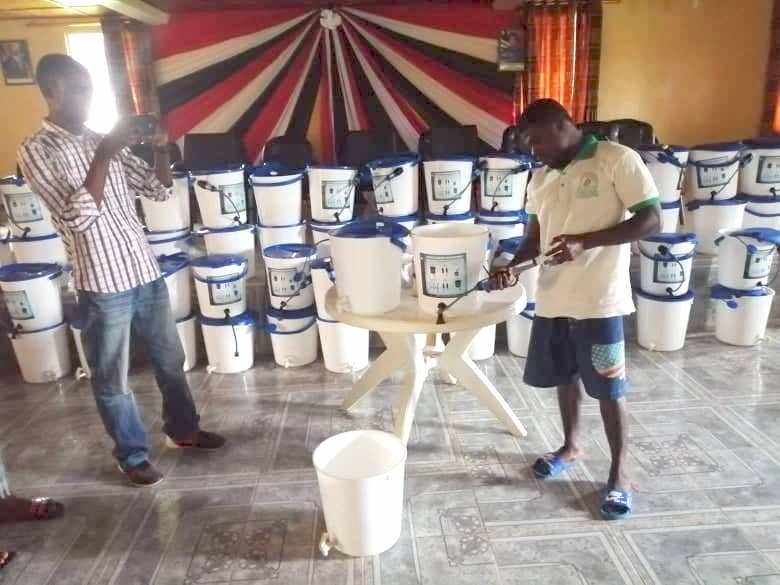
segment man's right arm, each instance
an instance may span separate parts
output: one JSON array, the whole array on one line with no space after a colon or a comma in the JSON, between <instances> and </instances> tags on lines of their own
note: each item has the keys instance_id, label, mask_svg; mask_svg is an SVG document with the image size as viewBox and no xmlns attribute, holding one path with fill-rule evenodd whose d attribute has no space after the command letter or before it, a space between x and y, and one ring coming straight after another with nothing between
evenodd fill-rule
<instances>
[{"instance_id":1,"label":"man's right arm","mask_svg":"<svg viewBox=\"0 0 780 585\"><path fill-rule=\"evenodd\" d=\"M530 214L527 221L525 237L509 266L515 266L534 259L540 255L540 233L538 220L534 214Z\"/></svg>"}]
</instances>

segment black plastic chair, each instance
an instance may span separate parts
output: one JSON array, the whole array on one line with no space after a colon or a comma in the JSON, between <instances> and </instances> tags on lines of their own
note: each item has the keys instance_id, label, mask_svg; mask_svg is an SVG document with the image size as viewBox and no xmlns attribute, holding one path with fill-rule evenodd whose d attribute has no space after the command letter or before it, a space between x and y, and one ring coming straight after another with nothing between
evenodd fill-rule
<instances>
[{"instance_id":1,"label":"black plastic chair","mask_svg":"<svg viewBox=\"0 0 780 585\"><path fill-rule=\"evenodd\" d=\"M578 126L583 132L594 135L601 139L615 140L613 125L607 121L588 121L578 124Z\"/></svg>"},{"instance_id":2,"label":"black plastic chair","mask_svg":"<svg viewBox=\"0 0 780 585\"><path fill-rule=\"evenodd\" d=\"M611 131L611 139L621 144L634 148L646 144L651 144L655 142L655 136L653 126L647 122L631 119L619 119L610 121Z\"/></svg>"},{"instance_id":3,"label":"black plastic chair","mask_svg":"<svg viewBox=\"0 0 780 585\"><path fill-rule=\"evenodd\" d=\"M215 133L213 134L189 134L185 136L183 161L187 169L194 170L206 170L220 166L244 163L249 161L242 141L232 133Z\"/></svg>"},{"instance_id":4,"label":"black plastic chair","mask_svg":"<svg viewBox=\"0 0 780 585\"><path fill-rule=\"evenodd\" d=\"M295 137L282 136L273 138L266 143L263 154L263 158L264 162L276 162L290 169L304 169L306 166L315 162L312 147L310 143L304 139Z\"/></svg>"}]
</instances>

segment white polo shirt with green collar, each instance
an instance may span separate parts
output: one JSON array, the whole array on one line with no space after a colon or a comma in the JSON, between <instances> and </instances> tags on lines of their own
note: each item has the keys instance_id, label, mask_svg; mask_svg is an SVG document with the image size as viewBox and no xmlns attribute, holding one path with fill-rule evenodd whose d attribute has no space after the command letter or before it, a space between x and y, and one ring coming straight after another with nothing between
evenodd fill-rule
<instances>
[{"instance_id":1,"label":"white polo shirt with green collar","mask_svg":"<svg viewBox=\"0 0 780 585\"><path fill-rule=\"evenodd\" d=\"M574 160L561 171L546 167L534 173L528 188L527 211L538 220L540 231L540 248L542 255L552 247L551 240L558 235L576 235L610 228L624 221L633 213L658 202L658 190L641 157L632 149L615 143L597 140L594 136L588 135ZM630 280L630 244L589 249L573 261L554 266L541 265L536 303L536 314L546 318L566 317L576 319L604 318L629 314L635 311Z\"/></svg>"}]
</instances>

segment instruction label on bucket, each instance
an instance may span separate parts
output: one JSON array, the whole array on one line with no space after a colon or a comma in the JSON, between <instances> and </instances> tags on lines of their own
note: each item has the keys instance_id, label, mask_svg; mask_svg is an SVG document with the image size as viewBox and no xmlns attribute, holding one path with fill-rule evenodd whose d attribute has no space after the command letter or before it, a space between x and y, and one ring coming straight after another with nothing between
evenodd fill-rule
<instances>
[{"instance_id":1,"label":"instruction label on bucket","mask_svg":"<svg viewBox=\"0 0 780 585\"><path fill-rule=\"evenodd\" d=\"M655 260L654 265L654 274L653 279L655 283L670 284L679 284L684 282L685 274L683 267L679 262L660 260Z\"/></svg>"},{"instance_id":2,"label":"instruction label on bucket","mask_svg":"<svg viewBox=\"0 0 780 585\"><path fill-rule=\"evenodd\" d=\"M760 250L752 254L747 254L745 263L745 267L743 277L750 279L764 278L770 274L773 257L775 249L771 248L766 250Z\"/></svg>"},{"instance_id":3,"label":"instruction label on bucket","mask_svg":"<svg viewBox=\"0 0 780 585\"><path fill-rule=\"evenodd\" d=\"M728 184L733 175L733 167L739 163L734 161L729 157L719 157L714 159L710 159L704 162L709 166L697 166L697 176L699 188L709 188L722 186ZM728 163L730 164L720 165L720 163Z\"/></svg>"},{"instance_id":4,"label":"instruction label on bucket","mask_svg":"<svg viewBox=\"0 0 780 585\"><path fill-rule=\"evenodd\" d=\"M432 172L431 176L433 200L438 201L449 201L456 200L460 197L462 188L461 185L461 173L457 170L447 171Z\"/></svg>"},{"instance_id":5,"label":"instruction label on bucket","mask_svg":"<svg viewBox=\"0 0 780 585\"><path fill-rule=\"evenodd\" d=\"M421 266L423 274L423 286L424 294L428 296L447 298L460 296L467 292L466 264L467 254L441 255L421 254Z\"/></svg>"},{"instance_id":6,"label":"instruction label on bucket","mask_svg":"<svg viewBox=\"0 0 780 585\"><path fill-rule=\"evenodd\" d=\"M494 169L487 169L485 172L485 189L487 197L512 197L513 191L513 183L509 169L502 170Z\"/></svg>"},{"instance_id":7,"label":"instruction label on bucket","mask_svg":"<svg viewBox=\"0 0 780 585\"><path fill-rule=\"evenodd\" d=\"M322 205L324 209L334 209L338 210L343 208L348 207L348 199L351 193L352 181L322 181Z\"/></svg>"},{"instance_id":8,"label":"instruction label on bucket","mask_svg":"<svg viewBox=\"0 0 780 585\"><path fill-rule=\"evenodd\" d=\"M18 224L38 222L43 220L43 212L39 198L34 193L21 193L17 194L6 194L8 214L13 222Z\"/></svg>"},{"instance_id":9,"label":"instruction label on bucket","mask_svg":"<svg viewBox=\"0 0 780 585\"><path fill-rule=\"evenodd\" d=\"M209 291L209 295L211 304L217 306L231 304L242 300L241 293L239 286L239 281L232 281L234 282L218 283L211 283L208 285Z\"/></svg>"},{"instance_id":10,"label":"instruction label on bucket","mask_svg":"<svg viewBox=\"0 0 780 585\"><path fill-rule=\"evenodd\" d=\"M374 190L374 197L377 204L382 204L393 203L395 200L393 195L392 180L385 180L386 175L381 176L374 176L373 180Z\"/></svg>"},{"instance_id":11,"label":"instruction label on bucket","mask_svg":"<svg viewBox=\"0 0 780 585\"><path fill-rule=\"evenodd\" d=\"M780 157L776 156L761 156L759 159L757 178L757 183L780 183Z\"/></svg>"},{"instance_id":12,"label":"instruction label on bucket","mask_svg":"<svg viewBox=\"0 0 780 585\"><path fill-rule=\"evenodd\" d=\"M24 320L33 319L35 316L27 295L25 291L14 291L10 292L6 291L4 294L6 304L8 312L11 318L15 320Z\"/></svg>"},{"instance_id":13,"label":"instruction label on bucket","mask_svg":"<svg viewBox=\"0 0 780 585\"><path fill-rule=\"evenodd\" d=\"M246 210L246 198L245 187L243 183L228 185L224 185L220 187L220 198L221 214L226 215L240 213Z\"/></svg>"},{"instance_id":14,"label":"instruction label on bucket","mask_svg":"<svg viewBox=\"0 0 780 585\"><path fill-rule=\"evenodd\" d=\"M300 295L302 279L300 277L301 273L294 268L286 269L277 269L269 268L269 279L272 296L281 297L290 297Z\"/></svg>"}]
</instances>

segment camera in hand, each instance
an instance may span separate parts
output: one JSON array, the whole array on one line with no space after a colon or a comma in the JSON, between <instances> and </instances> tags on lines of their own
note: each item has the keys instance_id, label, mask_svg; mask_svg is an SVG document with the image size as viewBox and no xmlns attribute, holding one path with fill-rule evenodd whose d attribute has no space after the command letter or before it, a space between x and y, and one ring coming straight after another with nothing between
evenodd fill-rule
<instances>
[{"instance_id":1,"label":"camera in hand","mask_svg":"<svg viewBox=\"0 0 780 585\"><path fill-rule=\"evenodd\" d=\"M142 138L142 142L143 142L154 137L158 127L158 119L152 114L140 114L132 117L132 123L137 132Z\"/></svg>"}]
</instances>

